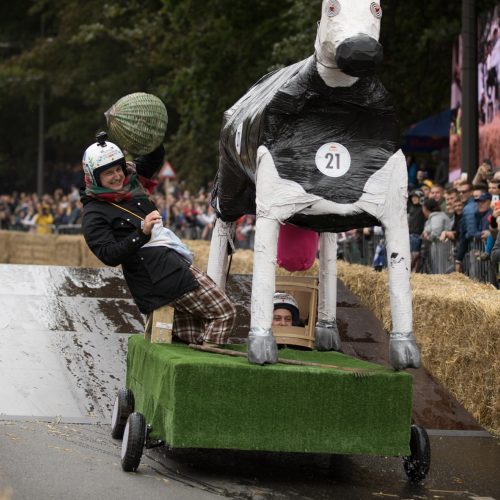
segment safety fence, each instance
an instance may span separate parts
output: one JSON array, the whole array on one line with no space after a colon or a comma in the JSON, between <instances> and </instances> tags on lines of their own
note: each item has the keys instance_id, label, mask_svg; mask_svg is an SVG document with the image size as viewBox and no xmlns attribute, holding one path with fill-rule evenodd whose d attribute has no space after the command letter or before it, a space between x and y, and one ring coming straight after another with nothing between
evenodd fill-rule
<instances>
[{"instance_id":1,"label":"safety fence","mask_svg":"<svg viewBox=\"0 0 500 500\"><path fill-rule=\"evenodd\" d=\"M53 226L53 234L81 234L82 230L82 228L81 224L67 224L63 225L57 225Z\"/></svg>"},{"instance_id":2,"label":"safety fence","mask_svg":"<svg viewBox=\"0 0 500 500\"><path fill-rule=\"evenodd\" d=\"M386 267L385 246L384 235L373 234L369 237L359 235L338 239L339 250L339 257L350 263L369 265L375 268ZM418 272L429 274L447 274L455 271L455 246L453 242L449 241L424 241L422 245ZM462 272L472 279L486 283L498 285L500 270L494 269L485 251L485 244L479 240L473 240L470 244L462 263ZM376 257L381 251L384 255L383 259Z\"/></svg>"},{"instance_id":3,"label":"safety fence","mask_svg":"<svg viewBox=\"0 0 500 500\"><path fill-rule=\"evenodd\" d=\"M23 223L21 224L16 224L5 229L16 232L21 232L35 234L82 234L82 228L81 224L47 224Z\"/></svg>"},{"instance_id":4,"label":"safety fence","mask_svg":"<svg viewBox=\"0 0 500 500\"><path fill-rule=\"evenodd\" d=\"M359 234L346 236L342 233L338 235L338 257L346 262L367 265L379 270L387 266L387 260L384 234L380 231L374 231L369 235ZM427 274L448 274L455 271L455 244L451 241L423 241L420 256L417 272ZM485 252L485 246L482 241L474 240L470 245L462 263L462 272L472 279L482 282L493 284L497 286L500 279L500 269L494 269ZM34 225L30 227L29 233L61 235L81 235L81 224L67 224L63 225L38 226ZM196 240L202 239L210 240L211 231L204 235L199 228L193 227L188 232L179 231L181 239ZM236 242L236 248L253 249L253 230L248 239Z\"/></svg>"},{"instance_id":5,"label":"safety fence","mask_svg":"<svg viewBox=\"0 0 500 500\"><path fill-rule=\"evenodd\" d=\"M338 257L350 263L354 263L373 266L375 255L380 252L382 252L381 267L386 267L385 248L385 240L383 234L373 234L369 237L363 236L350 236L346 237L341 234L338 237Z\"/></svg>"}]
</instances>

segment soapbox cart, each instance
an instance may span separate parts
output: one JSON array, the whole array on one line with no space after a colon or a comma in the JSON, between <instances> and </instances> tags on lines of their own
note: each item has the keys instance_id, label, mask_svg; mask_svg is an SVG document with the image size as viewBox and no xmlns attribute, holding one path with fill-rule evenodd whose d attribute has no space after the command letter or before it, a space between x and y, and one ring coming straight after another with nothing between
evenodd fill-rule
<instances>
[{"instance_id":1,"label":"soapbox cart","mask_svg":"<svg viewBox=\"0 0 500 500\"><path fill-rule=\"evenodd\" d=\"M412 378L408 373L399 372L336 352L319 352L307 349L290 335L308 336L308 329L274 332L278 343L285 346L302 345L303 349L285 348L279 350L278 364L259 366L247 362L244 344L201 350L195 346L170 342L167 335L154 329L171 330L173 311L163 311L161 321L154 317L146 329L146 336L134 335L129 338L127 361L126 387L118 391L112 414L111 431L113 439L122 439L121 460L123 471L136 471L144 449L167 444L171 448L223 449L311 453L401 456L409 481L418 482L425 478L430 468L430 444L426 430L412 423ZM283 283L298 301L307 304L305 317L309 319L308 324L315 324L316 305L315 282ZM304 300L300 293L310 294Z\"/></svg>"}]
</instances>

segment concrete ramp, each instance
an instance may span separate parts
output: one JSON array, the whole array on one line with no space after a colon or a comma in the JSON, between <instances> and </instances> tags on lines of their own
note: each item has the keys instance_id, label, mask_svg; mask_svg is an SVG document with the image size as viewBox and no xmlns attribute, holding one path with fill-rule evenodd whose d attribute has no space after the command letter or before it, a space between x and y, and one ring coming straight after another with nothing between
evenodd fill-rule
<instances>
[{"instance_id":1,"label":"concrete ramp","mask_svg":"<svg viewBox=\"0 0 500 500\"><path fill-rule=\"evenodd\" d=\"M0 375L2 382L0 386L0 415L4 418L18 417L57 418L80 422L108 419L117 389L122 386L125 374L126 345L128 335L142 330L142 318L130 297L120 270L107 268L96 269L17 265L0 265Z\"/></svg>"},{"instance_id":2,"label":"concrete ramp","mask_svg":"<svg viewBox=\"0 0 500 500\"><path fill-rule=\"evenodd\" d=\"M2 264L0 270L0 418L7 419L18 418L59 419L78 422L109 422L116 391L125 384L127 335L143 331L143 319L131 298L120 270L109 268L77 268ZM344 353L388 366L388 339L379 321L339 282L338 317ZM428 429L482 431L481 427L461 405L423 369L409 371L414 377L414 421ZM249 305L251 286L251 276L235 275L228 280L227 293L237 306L238 322L233 335L241 340L246 337L249 326Z\"/></svg>"}]
</instances>

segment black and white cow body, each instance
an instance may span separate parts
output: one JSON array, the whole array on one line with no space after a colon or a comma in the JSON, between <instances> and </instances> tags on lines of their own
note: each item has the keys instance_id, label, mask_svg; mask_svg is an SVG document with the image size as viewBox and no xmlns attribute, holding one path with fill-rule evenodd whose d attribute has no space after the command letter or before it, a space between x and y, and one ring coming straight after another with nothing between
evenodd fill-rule
<instances>
[{"instance_id":1,"label":"black and white cow body","mask_svg":"<svg viewBox=\"0 0 500 500\"><path fill-rule=\"evenodd\" d=\"M244 214L255 213L255 178L257 150L260 145L266 146L272 155L279 176L299 184L308 192L333 202L345 204L355 203L361 198L367 179L385 165L387 161L399 148L400 132L398 120L389 95L378 79L371 77L361 78L352 87L331 88L326 85L316 70L315 55L301 62L265 76L226 113L221 135L220 162L215 194L218 201L218 215L226 222L234 221ZM347 215L334 217L328 216L295 214L288 222L320 232L335 232L381 224L371 214L359 213L354 217ZM352 163L351 168L342 177L326 177L315 165L315 155L322 145L329 142L340 143L348 149Z\"/></svg>"},{"instance_id":2,"label":"black and white cow body","mask_svg":"<svg viewBox=\"0 0 500 500\"><path fill-rule=\"evenodd\" d=\"M392 318L390 345L390 361L396 369L419 366L420 356L412 330L412 312L409 265L410 260L409 239L406 211L407 177L405 156L398 148L399 136L398 121L388 93L372 73L382 58L382 48L378 42L381 8L378 2L367 0L323 0L322 15L315 44L315 53L308 59L264 76L225 114L220 143L220 161L212 202L219 216L212 237L207 273L224 288L227 268L227 249L232 240L235 222L243 214L256 213L253 281L251 305L251 326L248 338L248 360L260 364L277 362L277 350L271 327L279 226L286 223L308 228L320 233L320 258L318 320L316 327L316 347L320 350L340 350L340 342L336 322L336 262L337 248L336 233L344 230L382 224L385 229L387 252L390 257L388 268Z\"/></svg>"}]
</instances>

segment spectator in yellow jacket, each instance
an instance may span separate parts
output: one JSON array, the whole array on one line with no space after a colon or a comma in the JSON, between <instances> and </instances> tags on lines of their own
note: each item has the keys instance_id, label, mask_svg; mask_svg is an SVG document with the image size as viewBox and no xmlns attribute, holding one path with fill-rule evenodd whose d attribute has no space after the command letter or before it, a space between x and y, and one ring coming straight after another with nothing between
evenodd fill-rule
<instances>
[{"instance_id":1,"label":"spectator in yellow jacket","mask_svg":"<svg viewBox=\"0 0 500 500\"><path fill-rule=\"evenodd\" d=\"M52 234L52 227L54 220L50 210L50 207L46 204L39 204L37 208L37 213L34 218L34 223L36 227L36 234Z\"/></svg>"}]
</instances>

